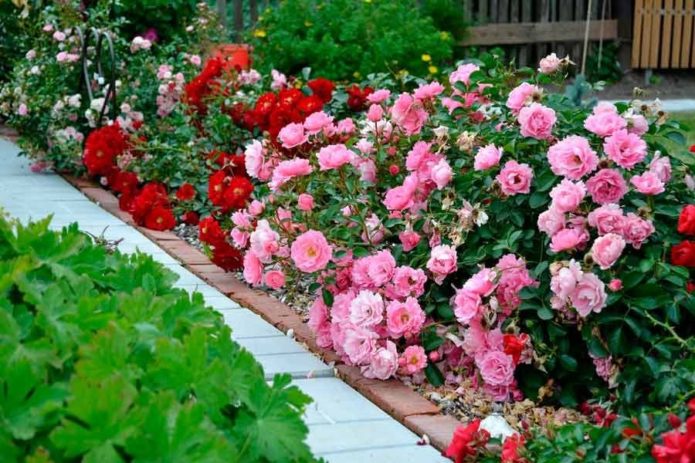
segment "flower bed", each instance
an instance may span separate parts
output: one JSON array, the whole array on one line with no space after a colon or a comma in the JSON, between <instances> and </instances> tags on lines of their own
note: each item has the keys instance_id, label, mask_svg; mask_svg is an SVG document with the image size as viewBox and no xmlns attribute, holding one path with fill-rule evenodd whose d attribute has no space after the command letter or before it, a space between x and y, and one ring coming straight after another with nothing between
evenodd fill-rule
<instances>
[{"instance_id":1,"label":"flower bed","mask_svg":"<svg viewBox=\"0 0 695 463\"><path fill-rule=\"evenodd\" d=\"M639 102L585 106L559 93L569 62L551 55L540 63L540 73L509 68L492 55L458 66L442 81L379 79L345 87L324 79L297 78L232 68L221 58L203 60L190 53L169 54L141 38L128 42L128 66L139 66L139 84L124 88L119 120L88 132L83 153L60 110L45 118L23 92L10 98L11 120L25 135L25 150L58 168L83 169L120 195L121 206L140 224L156 230L172 229L177 222L198 225L200 242L216 264L228 270L240 269L249 285L273 289L305 287L313 299L308 322L319 344L373 380L397 377L423 389L439 388L447 393L466 388L493 401L513 403L526 399L545 404L578 407L592 424L568 425L567 449L578 448L573 436L593 433L592 426L611 427L614 436L594 448L599 453L615 443L629 458L645 455L665 427L667 410L684 414L693 389L693 268L695 264L693 186L694 157L685 150L679 124L670 121L659 108ZM451 451L454 458L477 454L487 438L472 424ZM653 424L639 421L639 434L611 413L637 418L643 412L658 417ZM75 144L51 144L51 137L69 133ZM66 107L83 107L77 99L54 97ZM549 450L540 444L526 447L529 457ZM48 140L31 131L34 126L47 128ZM32 71L28 64L16 71L19 79ZM89 109L86 126L97 123ZM41 48L38 60L53 56Z\"/></svg>"},{"instance_id":2,"label":"flower bed","mask_svg":"<svg viewBox=\"0 0 695 463\"><path fill-rule=\"evenodd\" d=\"M308 430L300 417L309 399L290 383L289 376L278 375L269 386L259 365L249 353L234 343L219 314L204 305L202 295L170 287L177 277L147 256L112 254L72 226L59 232L48 231L48 220L21 226L0 217L0 264L4 277L0 287L3 348L0 353L0 417L0 444L4 461L24 461L24 457L46 461L73 461L76 457L86 461L163 460L314 461L305 441Z\"/></svg>"}]
</instances>

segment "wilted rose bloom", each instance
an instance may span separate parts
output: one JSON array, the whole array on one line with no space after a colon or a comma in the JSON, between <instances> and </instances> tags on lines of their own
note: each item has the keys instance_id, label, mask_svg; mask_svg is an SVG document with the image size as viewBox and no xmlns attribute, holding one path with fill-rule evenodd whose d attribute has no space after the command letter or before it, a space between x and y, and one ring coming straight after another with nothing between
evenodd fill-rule
<instances>
[{"instance_id":1,"label":"wilted rose bloom","mask_svg":"<svg viewBox=\"0 0 695 463\"><path fill-rule=\"evenodd\" d=\"M556 72L560 67L562 61L557 57L556 53L551 53L545 57L540 60L538 69L540 73L547 74L551 74Z\"/></svg>"},{"instance_id":2,"label":"wilted rose bloom","mask_svg":"<svg viewBox=\"0 0 695 463\"><path fill-rule=\"evenodd\" d=\"M621 255L626 245L626 243L622 236L612 233L611 233L598 237L594 242L591 249L591 254L594 262L596 262L602 270L606 270L613 266Z\"/></svg>"}]
</instances>

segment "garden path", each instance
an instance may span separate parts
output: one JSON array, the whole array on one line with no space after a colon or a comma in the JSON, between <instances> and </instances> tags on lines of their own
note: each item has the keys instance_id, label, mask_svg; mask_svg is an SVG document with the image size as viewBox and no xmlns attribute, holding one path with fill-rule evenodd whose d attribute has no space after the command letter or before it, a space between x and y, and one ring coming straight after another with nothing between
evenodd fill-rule
<instances>
[{"instance_id":1,"label":"garden path","mask_svg":"<svg viewBox=\"0 0 695 463\"><path fill-rule=\"evenodd\" d=\"M446 461L434 447L416 445L420 438L334 375L333 368L321 361L302 346L251 311L242 307L185 269L173 258L139 232L95 204L57 174L36 174L29 171L27 160L17 157L18 147L6 140L0 139L0 208L22 221L41 218L53 213L52 228L58 229L75 221L83 231L112 240L122 240L117 247L123 252L141 251L151 255L158 261L179 275L177 286L188 290L201 292L210 306L223 314L225 323L233 329L232 337L240 344L248 349L264 367L268 380L276 373L289 373L300 388L314 399L304 416L310 429L308 441L314 453L332 463L375 462L383 463L408 461L428 463Z\"/></svg>"}]
</instances>

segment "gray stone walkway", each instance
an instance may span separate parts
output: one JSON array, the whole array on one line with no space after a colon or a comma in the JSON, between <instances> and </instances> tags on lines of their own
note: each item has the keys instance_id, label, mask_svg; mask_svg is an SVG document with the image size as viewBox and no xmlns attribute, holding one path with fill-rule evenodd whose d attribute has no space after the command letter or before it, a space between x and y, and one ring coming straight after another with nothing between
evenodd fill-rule
<instances>
[{"instance_id":1,"label":"gray stone walkway","mask_svg":"<svg viewBox=\"0 0 695 463\"><path fill-rule=\"evenodd\" d=\"M309 443L314 452L331 463L408 462L426 463L446 461L434 447L417 445L419 437L392 418L349 386L334 376L332 367L325 364L299 344L249 310L240 306L184 268L173 258L136 230L93 203L59 176L52 174L34 174L29 171L27 160L17 157L18 148L6 140L0 139L0 208L22 221L41 218L53 213L52 227L57 229L76 221L83 231L112 240L123 239L118 248L124 252L142 251L149 254L180 276L177 286L202 293L208 304L223 314L225 322L233 329L232 337L254 354L265 370L268 380L276 373L290 373L298 386L314 399L305 416L310 429Z\"/></svg>"}]
</instances>

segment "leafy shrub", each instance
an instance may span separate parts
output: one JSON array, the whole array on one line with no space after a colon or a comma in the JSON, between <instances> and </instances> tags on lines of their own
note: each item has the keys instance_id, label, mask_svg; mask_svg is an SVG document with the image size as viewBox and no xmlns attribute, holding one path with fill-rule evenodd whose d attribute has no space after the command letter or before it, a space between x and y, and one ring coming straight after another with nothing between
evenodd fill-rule
<instances>
[{"instance_id":1,"label":"leafy shrub","mask_svg":"<svg viewBox=\"0 0 695 463\"><path fill-rule=\"evenodd\" d=\"M287 462L314 461L304 440L308 431L300 416L309 399L292 385L288 375L277 375L271 385L267 384L260 366L249 353L233 342L220 314L205 306L202 296L171 287L177 276L145 255L110 254L72 226L59 232L47 231L49 219L23 226L0 217L0 451L3 461L74 461L78 458L86 462L157 461L232 461Z\"/></svg>"},{"instance_id":2,"label":"leafy shrub","mask_svg":"<svg viewBox=\"0 0 695 463\"><path fill-rule=\"evenodd\" d=\"M196 12L197 0L120 0L115 3L114 13L118 16L127 18L127 22L122 28L127 40L139 35L145 35L163 41L168 41L183 33L188 21Z\"/></svg>"},{"instance_id":3,"label":"leafy shrub","mask_svg":"<svg viewBox=\"0 0 695 463\"><path fill-rule=\"evenodd\" d=\"M452 58L452 40L449 34L436 30L430 18L421 15L413 0L381 0L372 2L345 0L328 1L320 0L286 0L275 9L267 9L249 40L255 47L261 69L267 71L274 67L284 72L296 74L304 67L310 67L314 75L341 80L345 80L378 72L406 70L411 73L424 76L435 69L428 69L433 62L435 66Z\"/></svg>"}]
</instances>

